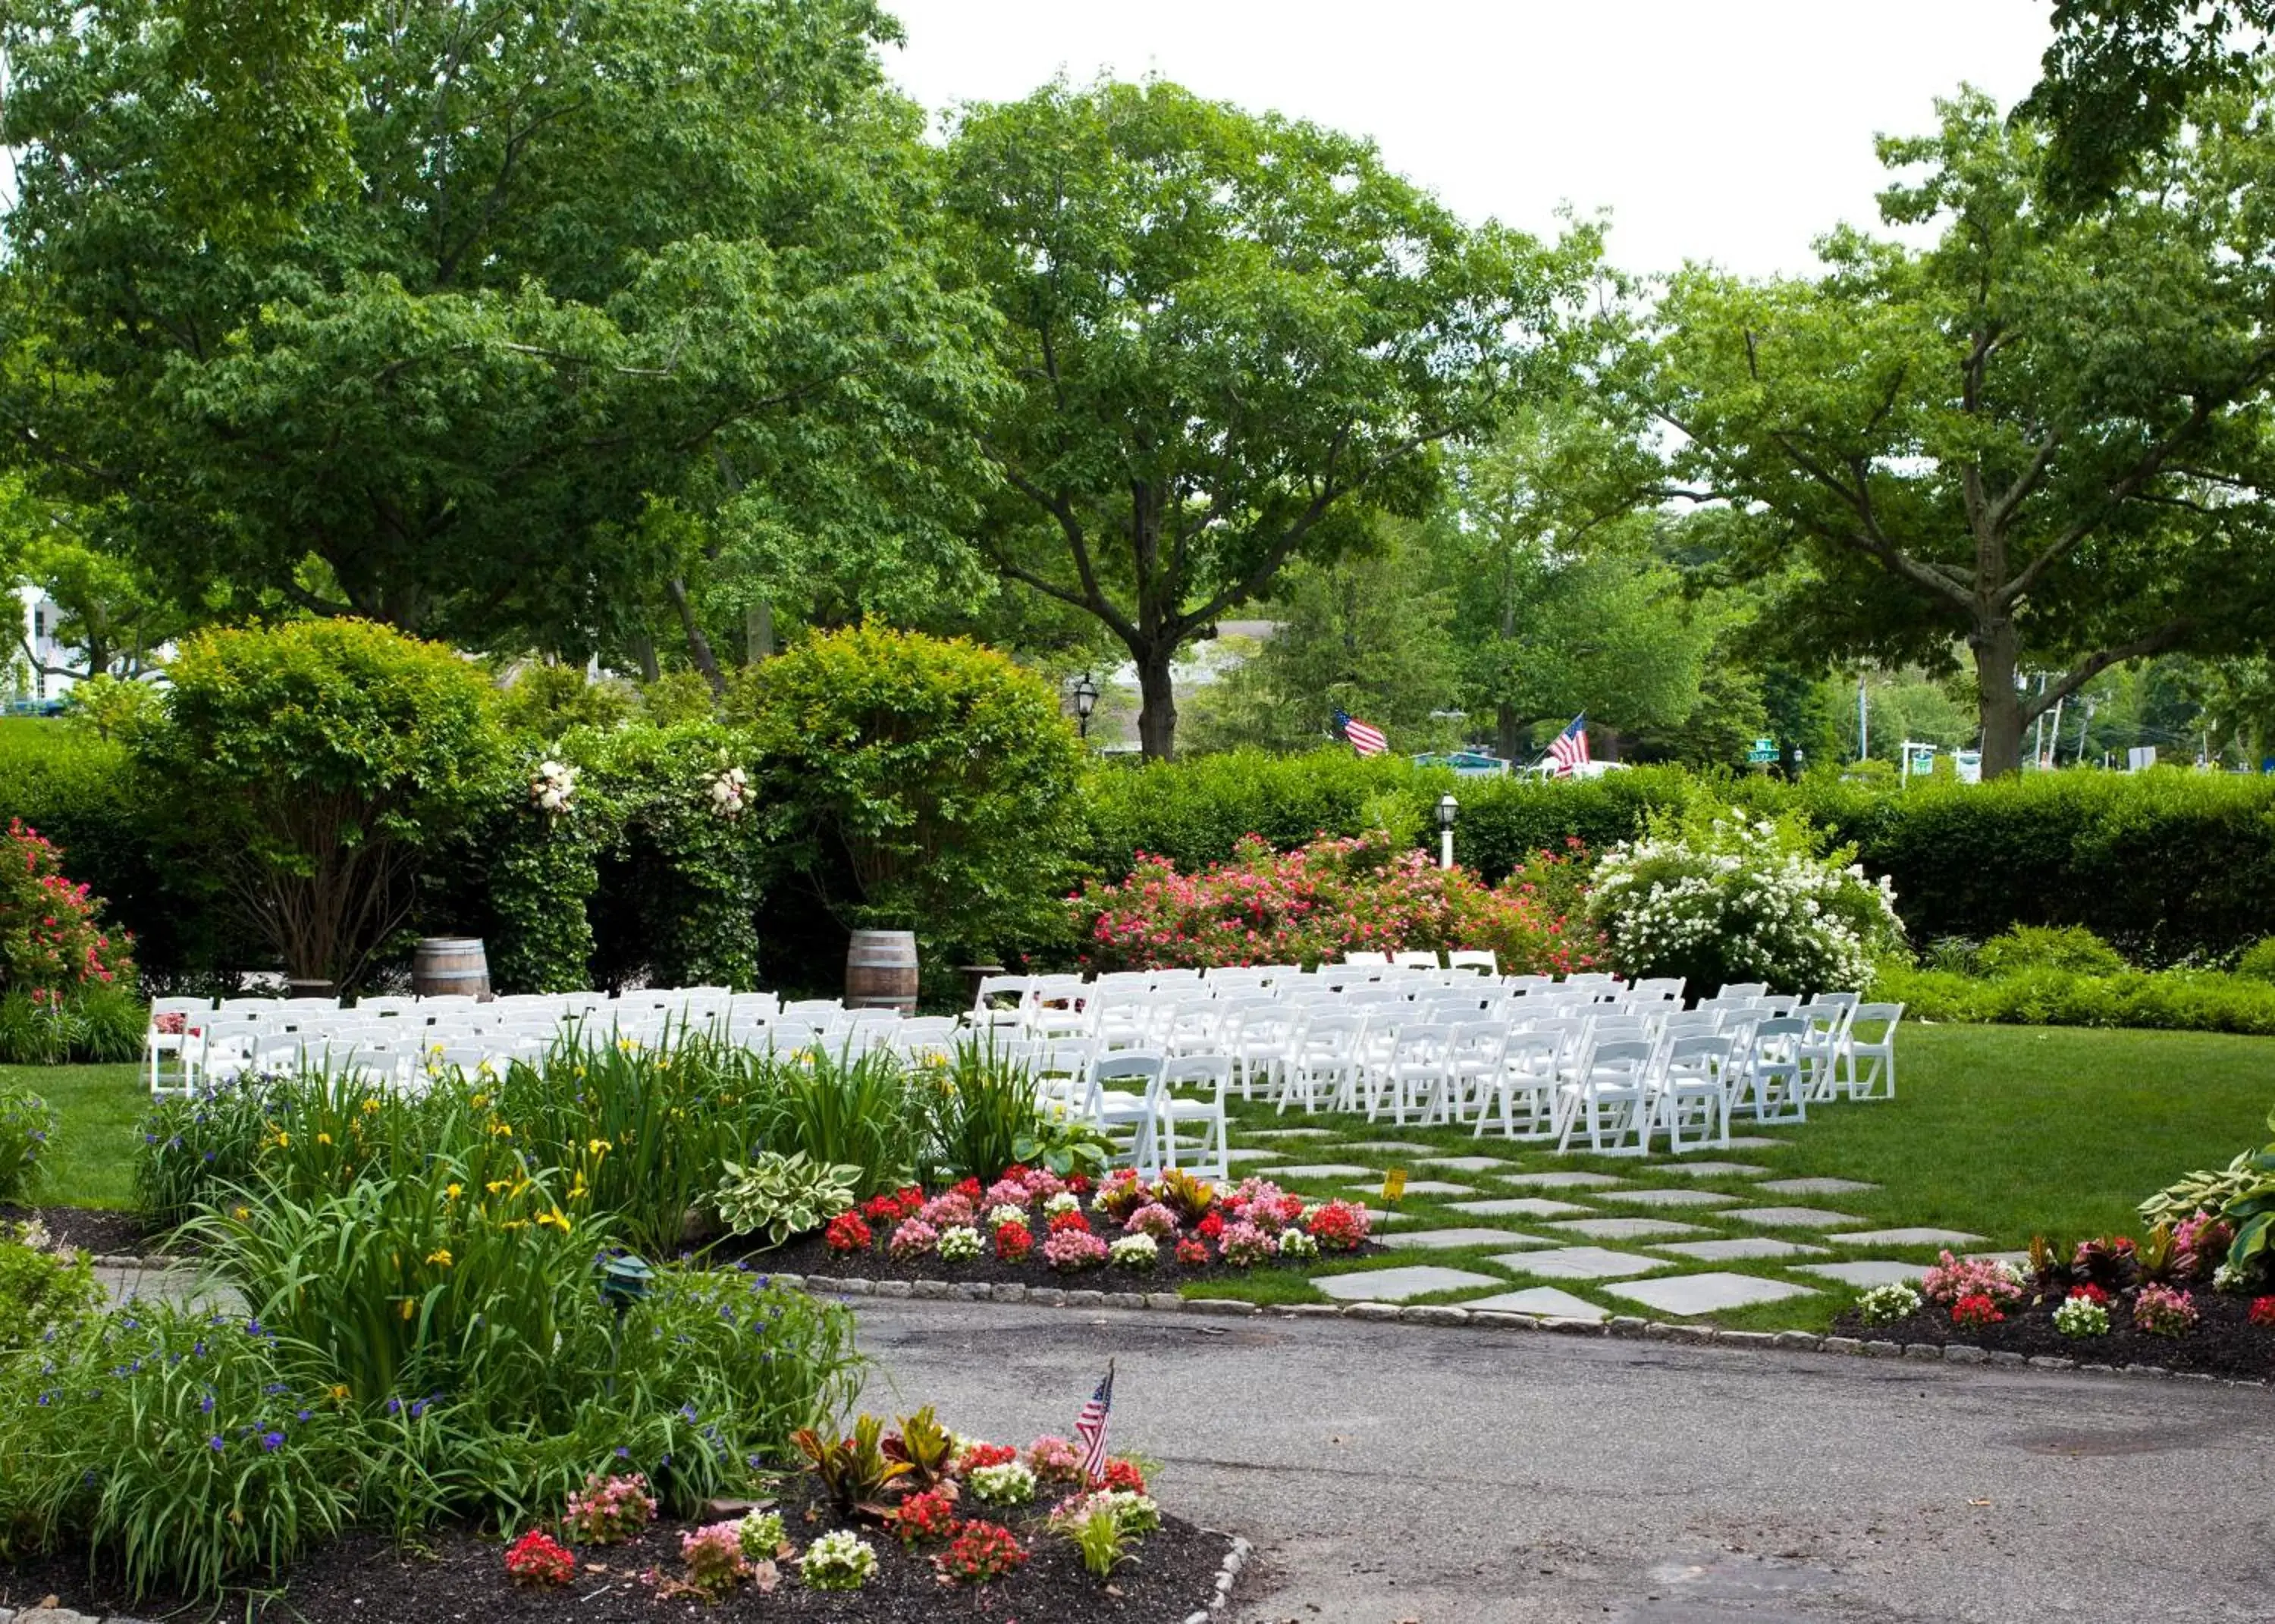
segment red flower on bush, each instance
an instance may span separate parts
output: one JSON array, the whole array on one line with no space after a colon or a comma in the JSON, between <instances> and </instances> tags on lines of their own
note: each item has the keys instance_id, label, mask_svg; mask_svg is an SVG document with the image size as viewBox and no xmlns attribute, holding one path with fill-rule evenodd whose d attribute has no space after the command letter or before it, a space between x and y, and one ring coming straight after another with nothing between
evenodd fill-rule
<instances>
[{"instance_id":1,"label":"red flower on bush","mask_svg":"<svg viewBox=\"0 0 2275 1624\"><path fill-rule=\"evenodd\" d=\"M2069 1300L2083 1299L2095 1304L2105 1307L2111 1300L2110 1293L2099 1286L2088 1282L2073 1288L2068 1294Z\"/></svg>"},{"instance_id":2,"label":"red flower on bush","mask_svg":"<svg viewBox=\"0 0 2275 1624\"><path fill-rule=\"evenodd\" d=\"M1955 1301L1949 1311L1954 1326L1972 1328L1984 1326L2002 1322L2005 1317L1991 1296L1979 1293L1961 1296Z\"/></svg>"},{"instance_id":3,"label":"red flower on bush","mask_svg":"<svg viewBox=\"0 0 2275 1624\"><path fill-rule=\"evenodd\" d=\"M1201 1220L1195 1228L1195 1234L1203 1239L1212 1241L1219 1239L1222 1235L1226 1221L1222 1213L1213 1208Z\"/></svg>"},{"instance_id":4,"label":"red flower on bush","mask_svg":"<svg viewBox=\"0 0 2275 1624\"><path fill-rule=\"evenodd\" d=\"M889 1515L896 1532L906 1546L926 1541L952 1538L963 1525L956 1512L956 1499L951 1491L936 1489L907 1495Z\"/></svg>"},{"instance_id":5,"label":"red flower on bush","mask_svg":"<svg viewBox=\"0 0 2275 1624\"><path fill-rule=\"evenodd\" d=\"M1085 1175L1075 1174L1069 1176L1065 1181L1066 1188L1069 1191L1078 1196L1089 1194L1093 1187L1092 1182Z\"/></svg>"},{"instance_id":6,"label":"red flower on bush","mask_svg":"<svg viewBox=\"0 0 2275 1624\"><path fill-rule=\"evenodd\" d=\"M1369 1236L1372 1222L1369 1214L1349 1204L1339 1200L1328 1202L1319 1208L1307 1227L1310 1235L1324 1250L1353 1251Z\"/></svg>"},{"instance_id":7,"label":"red flower on bush","mask_svg":"<svg viewBox=\"0 0 2275 1624\"><path fill-rule=\"evenodd\" d=\"M896 1196L881 1194L864 1202L859 1210L862 1216L872 1224L888 1225L896 1222L902 1214L901 1204Z\"/></svg>"},{"instance_id":8,"label":"red flower on bush","mask_svg":"<svg viewBox=\"0 0 2275 1624\"><path fill-rule=\"evenodd\" d=\"M1127 1492L1143 1495L1146 1492L1146 1484L1142 1471L1135 1462L1125 1457L1108 1457L1099 1479L1100 1485L1108 1490Z\"/></svg>"},{"instance_id":9,"label":"red flower on bush","mask_svg":"<svg viewBox=\"0 0 2275 1624\"><path fill-rule=\"evenodd\" d=\"M980 1181L975 1176L968 1176L953 1187L954 1192L964 1196L976 1205L981 1201L983 1195L983 1187Z\"/></svg>"},{"instance_id":10,"label":"red flower on bush","mask_svg":"<svg viewBox=\"0 0 2275 1624\"><path fill-rule=\"evenodd\" d=\"M1205 1265L1210 1260L1206 1243L1192 1238L1185 1238L1175 1242L1175 1255L1178 1264L1192 1266Z\"/></svg>"},{"instance_id":11,"label":"red flower on bush","mask_svg":"<svg viewBox=\"0 0 2275 1624\"><path fill-rule=\"evenodd\" d=\"M825 1229L824 1239L828 1250L839 1253L865 1252L873 1243L873 1235L869 1226L858 1212L849 1211L832 1220Z\"/></svg>"},{"instance_id":12,"label":"red flower on bush","mask_svg":"<svg viewBox=\"0 0 2275 1624\"><path fill-rule=\"evenodd\" d=\"M986 1442L975 1442L965 1446L957 1456L956 1463L957 1471L965 1475L982 1467L1011 1463L1018 1458L1018 1452L1011 1446Z\"/></svg>"},{"instance_id":13,"label":"red flower on bush","mask_svg":"<svg viewBox=\"0 0 2275 1624\"><path fill-rule=\"evenodd\" d=\"M1052 1215L1047 1223L1047 1233L1054 1235L1073 1230L1089 1233L1092 1227L1086 1215L1078 1210L1069 1209Z\"/></svg>"},{"instance_id":14,"label":"red flower on bush","mask_svg":"<svg viewBox=\"0 0 2275 1624\"><path fill-rule=\"evenodd\" d=\"M2255 1326L2275 1328L2275 1295L2264 1295L2254 1300L2249 1313L2249 1322Z\"/></svg>"},{"instance_id":15,"label":"red flower on bush","mask_svg":"<svg viewBox=\"0 0 2275 1624\"><path fill-rule=\"evenodd\" d=\"M88 885L71 881L61 872L62 850L19 819L11 819L0 856L0 985L29 991L35 1004L44 1005L87 986L114 983L132 974L129 933L110 933L98 918L102 900L91 895Z\"/></svg>"},{"instance_id":16,"label":"red flower on bush","mask_svg":"<svg viewBox=\"0 0 2275 1624\"><path fill-rule=\"evenodd\" d=\"M964 1524L945 1552L933 1559L941 1575L958 1583L986 1583L1006 1576L1027 1562L1028 1553L1010 1530L999 1524L976 1521Z\"/></svg>"},{"instance_id":17,"label":"red flower on bush","mask_svg":"<svg viewBox=\"0 0 2275 1624\"><path fill-rule=\"evenodd\" d=\"M574 1578L575 1562L571 1551L540 1530L532 1529L513 1544L505 1553L504 1563L509 1576L515 1584L533 1587L565 1586Z\"/></svg>"},{"instance_id":18,"label":"red flower on bush","mask_svg":"<svg viewBox=\"0 0 2275 1624\"><path fill-rule=\"evenodd\" d=\"M998 1258L1006 1263L1018 1263L1025 1260L1032 1250L1034 1243L1032 1232L1024 1222L1011 1221L999 1226L994 1232L994 1242Z\"/></svg>"}]
</instances>

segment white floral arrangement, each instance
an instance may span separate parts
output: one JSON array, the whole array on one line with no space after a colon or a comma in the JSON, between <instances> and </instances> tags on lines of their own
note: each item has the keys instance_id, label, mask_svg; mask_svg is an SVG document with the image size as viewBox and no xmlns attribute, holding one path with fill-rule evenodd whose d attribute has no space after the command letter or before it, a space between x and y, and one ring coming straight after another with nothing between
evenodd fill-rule
<instances>
[{"instance_id":1,"label":"white floral arrangement","mask_svg":"<svg viewBox=\"0 0 2275 1624\"><path fill-rule=\"evenodd\" d=\"M2057 1331L2067 1338L2082 1339L2105 1335L2109 1333L2111 1322L2106 1307L2084 1296L2073 1296L2062 1303L2053 1312L2052 1320Z\"/></svg>"},{"instance_id":2,"label":"white floral arrangement","mask_svg":"<svg viewBox=\"0 0 2275 1624\"><path fill-rule=\"evenodd\" d=\"M869 1545L852 1531L841 1530L824 1534L809 1545L800 1564L802 1578L809 1587L820 1590L856 1590L874 1575L877 1567L876 1552Z\"/></svg>"},{"instance_id":3,"label":"white floral arrangement","mask_svg":"<svg viewBox=\"0 0 2275 1624\"><path fill-rule=\"evenodd\" d=\"M733 765L722 767L707 780L707 793L711 811L714 816L730 820L739 818L748 809L749 789L747 776L744 768Z\"/></svg>"},{"instance_id":4,"label":"white floral arrangement","mask_svg":"<svg viewBox=\"0 0 2275 1624\"><path fill-rule=\"evenodd\" d=\"M1047 1219L1061 1212L1080 1211L1080 1198L1070 1192L1060 1191L1045 1199L1043 1205L1043 1212Z\"/></svg>"},{"instance_id":5,"label":"white floral arrangement","mask_svg":"<svg viewBox=\"0 0 2275 1624\"><path fill-rule=\"evenodd\" d=\"M1030 1467L1017 1461L975 1468L969 1475L969 1484L976 1499L991 1505L1020 1505L1032 1501L1036 1492L1036 1479Z\"/></svg>"},{"instance_id":6,"label":"white floral arrangement","mask_svg":"<svg viewBox=\"0 0 2275 1624\"><path fill-rule=\"evenodd\" d=\"M956 1225L941 1229L935 1244L936 1255L946 1261L967 1261L979 1257L983 1250L982 1239L977 1228L967 1225Z\"/></svg>"},{"instance_id":7,"label":"white floral arrangement","mask_svg":"<svg viewBox=\"0 0 2275 1624\"><path fill-rule=\"evenodd\" d=\"M1152 1235L1140 1233L1124 1236L1113 1242L1108 1248L1108 1261L1110 1265L1142 1271L1153 1269L1159 1261L1159 1244Z\"/></svg>"},{"instance_id":8,"label":"white floral arrangement","mask_svg":"<svg viewBox=\"0 0 2275 1624\"><path fill-rule=\"evenodd\" d=\"M1764 981L1780 990L1862 990L1870 979L1874 956L1901 939L1891 881L1867 878L1850 847L1819 855L1820 837L1799 819L1751 819L1735 808L1718 813L1695 811L1680 820L1659 820L1644 837L1611 847L1594 868L1588 905L1591 918L1604 931L1610 964L1633 976L1686 976L1698 993L1732 981Z\"/></svg>"},{"instance_id":9,"label":"white floral arrangement","mask_svg":"<svg viewBox=\"0 0 2275 1624\"><path fill-rule=\"evenodd\" d=\"M1005 1223L1025 1222L1027 1214L1024 1207L1006 1203L992 1207L986 1214L986 1225L991 1231L1001 1227Z\"/></svg>"},{"instance_id":10,"label":"white floral arrangement","mask_svg":"<svg viewBox=\"0 0 2275 1624\"><path fill-rule=\"evenodd\" d=\"M1908 1318L1919 1311L1922 1302L1921 1293L1911 1283L1898 1281L1875 1288L1864 1293L1858 1300L1859 1313L1865 1324L1875 1326L1888 1324Z\"/></svg>"},{"instance_id":11,"label":"white floral arrangement","mask_svg":"<svg viewBox=\"0 0 2275 1624\"><path fill-rule=\"evenodd\" d=\"M1317 1258L1319 1254L1319 1248L1316 1240L1303 1230L1292 1227L1281 1232L1278 1239L1278 1250L1282 1257L1305 1258Z\"/></svg>"},{"instance_id":12,"label":"white floral arrangement","mask_svg":"<svg viewBox=\"0 0 2275 1624\"><path fill-rule=\"evenodd\" d=\"M754 1510L745 1515L737 1526L738 1544L745 1558L753 1561L775 1560L787 1537L784 1521L777 1511Z\"/></svg>"},{"instance_id":13,"label":"white floral arrangement","mask_svg":"<svg viewBox=\"0 0 2275 1624\"><path fill-rule=\"evenodd\" d=\"M530 782L529 793L532 804L549 819L564 817L571 809L579 770L571 766L548 759L540 763Z\"/></svg>"}]
</instances>

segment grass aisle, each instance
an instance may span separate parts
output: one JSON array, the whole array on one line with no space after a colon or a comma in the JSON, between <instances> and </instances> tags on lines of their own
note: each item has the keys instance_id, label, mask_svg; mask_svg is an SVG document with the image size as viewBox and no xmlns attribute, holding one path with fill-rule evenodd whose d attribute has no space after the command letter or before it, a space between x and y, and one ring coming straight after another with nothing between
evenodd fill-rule
<instances>
[{"instance_id":1,"label":"grass aisle","mask_svg":"<svg viewBox=\"0 0 2275 1624\"><path fill-rule=\"evenodd\" d=\"M132 1169L136 1124L150 1101L140 1067L129 1064L0 1068L0 1084L19 1083L45 1098L57 1113L59 1122L31 1200L37 1204L124 1210L133 1205Z\"/></svg>"}]
</instances>

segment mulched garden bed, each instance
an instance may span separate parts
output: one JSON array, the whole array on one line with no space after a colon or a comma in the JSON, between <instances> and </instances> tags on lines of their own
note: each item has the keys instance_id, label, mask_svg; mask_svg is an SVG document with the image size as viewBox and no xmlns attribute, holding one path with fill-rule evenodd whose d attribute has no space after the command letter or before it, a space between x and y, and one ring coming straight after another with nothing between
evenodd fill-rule
<instances>
[{"instance_id":1,"label":"mulched garden bed","mask_svg":"<svg viewBox=\"0 0 2275 1624\"><path fill-rule=\"evenodd\" d=\"M2007 1308L2004 1320L1990 1326L1954 1327L1945 1310L1928 1304L1905 1319L1869 1326L1854 1307L1844 1312L1834 1325L1833 1334L1901 1343L1969 1344L1988 1349L2071 1359L2082 1364L2141 1365L2247 1379L2275 1379L2275 1328L2249 1324L2252 1298L2199 1289L2191 1293L2199 1318L2196 1326L2180 1338L2148 1334L2132 1327L2130 1297L2111 1305L2111 1332L2097 1337L2069 1338L2057 1331L2052 1318L2059 1300L2051 1297Z\"/></svg>"},{"instance_id":2,"label":"mulched garden bed","mask_svg":"<svg viewBox=\"0 0 2275 1624\"><path fill-rule=\"evenodd\" d=\"M1106 1583L1088 1574L1071 1544L1040 1529L1047 1501L1024 1507L969 1507L1010 1528L1032 1554L1024 1567L1001 1582L979 1588L941 1582L929 1558L938 1545L906 1551L889 1533L872 1527L860 1530L878 1553L877 1574L859 1591L823 1592L805 1588L789 1565L771 1594L746 1582L717 1602L659 1598L651 1568L669 1578L684 1572L678 1538L694 1525L659 1522L627 1543L576 1549L579 1569L572 1583L559 1589L515 1589L506 1578L502 1542L457 1529L432 1531L422 1551L404 1550L381 1536L354 1535L303 1555L273 1595L264 1584L231 1592L224 1602L193 1602L161 1594L132 1600L114 1578L89 1577L84 1552L0 1570L0 1609L28 1607L50 1595L81 1613L124 1613L139 1619L228 1620L246 1624L434 1624L496 1619L525 1624L648 1624L669 1619L797 1619L859 1624L925 1624L947 1618L1024 1624L1079 1619L1086 1624L1162 1624L1205 1607L1232 1540L1164 1514L1160 1529L1132 1543L1135 1556ZM792 1542L803 1547L833 1522L805 1520L805 1479L786 1485L784 1509Z\"/></svg>"},{"instance_id":3,"label":"mulched garden bed","mask_svg":"<svg viewBox=\"0 0 2275 1624\"><path fill-rule=\"evenodd\" d=\"M990 1251L968 1260L950 1261L931 1254L896 1262L880 1246L850 1254L830 1251L819 1231L773 1249L764 1249L761 1237L736 1237L716 1244L707 1255L715 1263L741 1263L753 1272L901 1280L940 1280L1116 1292L1174 1291L1187 1283L1241 1278L1255 1271L1233 1267L1213 1255L1206 1265L1180 1265L1165 1246L1156 1265L1147 1272L1111 1265L1067 1272L1051 1269L1038 1251L1023 1263L1005 1263ZM1336 1259L1366 1258L1387 1250L1370 1240L1353 1251L1332 1253Z\"/></svg>"},{"instance_id":4,"label":"mulched garden bed","mask_svg":"<svg viewBox=\"0 0 2275 1624\"><path fill-rule=\"evenodd\" d=\"M150 1230L143 1218L137 1212L63 1206L32 1208L0 1203L0 1225L37 1219L55 1239L99 1256L141 1255L156 1251L158 1235Z\"/></svg>"}]
</instances>

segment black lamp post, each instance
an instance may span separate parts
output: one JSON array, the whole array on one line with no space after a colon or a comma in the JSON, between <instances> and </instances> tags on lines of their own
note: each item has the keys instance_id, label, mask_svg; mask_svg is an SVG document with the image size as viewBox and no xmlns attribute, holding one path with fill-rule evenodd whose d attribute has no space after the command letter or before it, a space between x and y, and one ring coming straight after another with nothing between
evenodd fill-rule
<instances>
[{"instance_id":1,"label":"black lamp post","mask_svg":"<svg viewBox=\"0 0 2275 1624\"><path fill-rule=\"evenodd\" d=\"M1100 691L1091 674L1086 671L1076 680L1071 691L1077 718L1080 736L1086 743L1088 723L1100 696Z\"/></svg>"},{"instance_id":2,"label":"black lamp post","mask_svg":"<svg viewBox=\"0 0 2275 1624\"><path fill-rule=\"evenodd\" d=\"M1450 870L1454 865L1453 844L1453 830L1458 815L1459 803L1450 791L1442 795L1436 806L1436 814L1441 835L1440 869Z\"/></svg>"}]
</instances>

